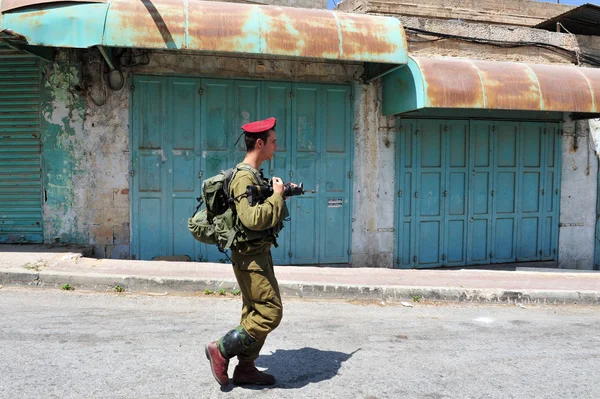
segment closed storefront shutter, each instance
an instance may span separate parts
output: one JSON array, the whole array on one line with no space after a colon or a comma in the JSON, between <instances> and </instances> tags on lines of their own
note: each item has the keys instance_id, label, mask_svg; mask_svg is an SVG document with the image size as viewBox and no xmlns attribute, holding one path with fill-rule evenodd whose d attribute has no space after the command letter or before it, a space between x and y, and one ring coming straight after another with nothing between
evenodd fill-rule
<instances>
[{"instance_id":1,"label":"closed storefront shutter","mask_svg":"<svg viewBox=\"0 0 600 399\"><path fill-rule=\"evenodd\" d=\"M0 243L39 243L43 242L42 225L41 162L40 119L40 68L38 59L21 52L0 46Z\"/></svg>"},{"instance_id":2,"label":"closed storefront shutter","mask_svg":"<svg viewBox=\"0 0 600 399\"><path fill-rule=\"evenodd\" d=\"M397 186L397 266L405 268L438 267L550 260L557 260L560 171L560 131L558 123L521 122L474 120L407 120L400 121L400 136L398 141Z\"/></svg>"},{"instance_id":3,"label":"closed storefront shutter","mask_svg":"<svg viewBox=\"0 0 600 399\"><path fill-rule=\"evenodd\" d=\"M246 154L244 139L234 146L244 123L273 116L277 118L276 126L278 149L273 159L262 164L265 177L278 176L286 181L303 182L307 190L317 190L288 200L290 217L277 240L279 245L272 253L275 264L328 264L349 262L351 191L352 140L351 87L347 85L333 85L241 80L148 76L135 76L133 82L132 131L132 257L139 259L151 259L158 256L187 255L194 260L227 261L214 245L204 245L194 240L187 228L187 221L195 208L202 181L240 162Z\"/></svg>"}]
</instances>

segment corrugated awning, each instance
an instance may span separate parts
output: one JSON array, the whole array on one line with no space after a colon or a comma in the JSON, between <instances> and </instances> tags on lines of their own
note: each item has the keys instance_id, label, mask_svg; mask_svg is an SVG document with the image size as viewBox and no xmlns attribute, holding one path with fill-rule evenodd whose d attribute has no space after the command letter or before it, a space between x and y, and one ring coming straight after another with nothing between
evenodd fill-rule
<instances>
[{"instance_id":1,"label":"corrugated awning","mask_svg":"<svg viewBox=\"0 0 600 399\"><path fill-rule=\"evenodd\" d=\"M235 53L239 54L376 63L404 64L408 61L406 36L403 28L397 18L334 12L335 11L194 0L109 0L105 2L47 3L31 6L32 0L5 0L13 3L21 1L29 4L24 8L15 8L3 13L0 30L8 30L29 45L55 47L86 48L96 46L155 49L178 49L217 53Z\"/></svg>"},{"instance_id":2,"label":"corrugated awning","mask_svg":"<svg viewBox=\"0 0 600 399\"><path fill-rule=\"evenodd\" d=\"M383 78L383 111L384 115L399 114L422 109L468 109L592 113L600 113L600 69L569 66L530 64L511 62L499 62L452 58L434 59L410 57L408 64L390 73Z\"/></svg>"},{"instance_id":3,"label":"corrugated awning","mask_svg":"<svg viewBox=\"0 0 600 399\"><path fill-rule=\"evenodd\" d=\"M564 13L533 26L535 28L558 32L565 31L569 33L580 35L600 35L600 7L592 4L585 4L572 9Z\"/></svg>"}]
</instances>

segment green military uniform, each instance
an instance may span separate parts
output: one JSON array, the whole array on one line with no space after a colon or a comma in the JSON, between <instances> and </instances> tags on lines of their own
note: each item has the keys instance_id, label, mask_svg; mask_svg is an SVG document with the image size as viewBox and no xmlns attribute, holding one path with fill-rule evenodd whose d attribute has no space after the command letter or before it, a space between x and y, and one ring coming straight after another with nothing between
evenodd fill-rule
<instances>
[{"instance_id":1,"label":"green military uniform","mask_svg":"<svg viewBox=\"0 0 600 399\"><path fill-rule=\"evenodd\" d=\"M270 250L276 239L273 234L266 234L263 238L234 245L231 258L235 275L242 294L243 305L240 326L236 329L240 333L246 333L252 338L245 342L245 349L236 356L242 361L252 361L257 358L268 334L279 325L283 314L281 297L277 281L274 273L272 256ZM237 216L245 228L254 231L265 231L269 233L278 231L283 220L288 214L284 199L281 194L275 193L262 203L251 206L244 194L248 185L266 184L266 182L256 180L259 176L258 171L248 164L239 164L235 175L230 184L230 193L236 200L235 205ZM218 343L221 350L225 352L221 338Z\"/></svg>"}]
</instances>

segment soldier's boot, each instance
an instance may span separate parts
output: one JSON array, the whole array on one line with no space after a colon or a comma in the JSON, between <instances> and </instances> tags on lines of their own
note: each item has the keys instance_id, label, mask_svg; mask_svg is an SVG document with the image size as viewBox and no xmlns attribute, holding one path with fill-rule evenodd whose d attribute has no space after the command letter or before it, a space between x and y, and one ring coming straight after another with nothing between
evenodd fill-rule
<instances>
[{"instance_id":1,"label":"soldier's boot","mask_svg":"<svg viewBox=\"0 0 600 399\"><path fill-rule=\"evenodd\" d=\"M246 361L241 361L234 370L233 379L233 383L236 385L271 385L275 384L276 380L272 375L259 371L255 366L253 361L248 362Z\"/></svg>"},{"instance_id":2,"label":"soldier's boot","mask_svg":"<svg viewBox=\"0 0 600 399\"><path fill-rule=\"evenodd\" d=\"M207 357L210 362L212 372L214 377L220 385L227 385L229 381L227 370L229 363L229 359L245 351L250 346L256 342L243 328L241 325L235 329L230 331L222 337L219 341L210 343L206 346L205 351Z\"/></svg>"},{"instance_id":3,"label":"soldier's boot","mask_svg":"<svg viewBox=\"0 0 600 399\"><path fill-rule=\"evenodd\" d=\"M212 374L218 383L223 386L227 385L229 382L228 371L229 359L224 356L219 349L217 341L214 341L205 346L205 353L207 358L210 362Z\"/></svg>"}]
</instances>

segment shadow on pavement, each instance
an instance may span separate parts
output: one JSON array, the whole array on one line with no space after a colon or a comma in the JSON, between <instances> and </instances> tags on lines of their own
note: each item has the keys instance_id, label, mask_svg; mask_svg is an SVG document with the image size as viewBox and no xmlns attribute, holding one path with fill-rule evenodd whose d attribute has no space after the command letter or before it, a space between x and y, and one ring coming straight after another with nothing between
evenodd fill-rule
<instances>
[{"instance_id":1,"label":"shadow on pavement","mask_svg":"<svg viewBox=\"0 0 600 399\"><path fill-rule=\"evenodd\" d=\"M270 354L261 355L255 362L256 366L260 368L266 368L265 372L274 375L278 382L272 387L245 386L244 388L253 389L275 388L284 389L296 389L301 388L311 383L315 383L331 379L336 376L343 363L351 358L360 348L350 354L334 351L325 351L313 348L304 347L306 348L291 350L277 350Z\"/></svg>"}]
</instances>

